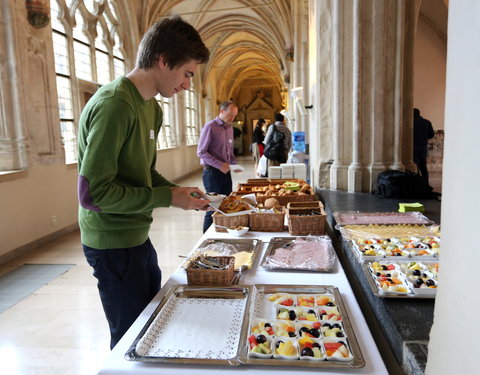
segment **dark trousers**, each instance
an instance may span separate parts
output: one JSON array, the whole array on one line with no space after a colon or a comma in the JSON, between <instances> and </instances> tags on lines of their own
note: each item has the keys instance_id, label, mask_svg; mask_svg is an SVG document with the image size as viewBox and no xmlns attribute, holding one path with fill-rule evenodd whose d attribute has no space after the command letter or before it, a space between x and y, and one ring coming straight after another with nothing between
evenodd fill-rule
<instances>
[{"instance_id":1,"label":"dark trousers","mask_svg":"<svg viewBox=\"0 0 480 375\"><path fill-rule=\"evenodd\" d=\"M429 185L429 173L427 167L427 158L428 152L426 148L425 150L421 149L423 150L414 150L414 161L417 166L419 170L420 174L428 185Z\"/></svg>"},{"instance_id":2,"label":"dark trousers","mask_svg":"<svg viewBox=\"0 0 480 375\"><path fill-rule=\"evenodd\" d=\"M93 274L98 280L97 284L104 311L110 328L111 338L110 348L113 348L160 289L161 283L161 272L158 265L157 254L149 238L144 244L135 247L122 249L111 249L99 250L83 245L84 253L89 264L93 269Z\"/></svg>"},{"instance_id":3,"label":"dark trousers","mask_svg":"<svg viewBox=\"0 0 480 375\"><path fill-rule=\"evenodd\" d=\"M232 180L230 171L226 175L218 169L210 166L204 167L204 168L202 177L206 193L214 192L220 194L229 195L232 191ZM212 215L214 211L208 211L205 215L203 229L204 234L213 222Z\"/></svg>"}]
</instances>

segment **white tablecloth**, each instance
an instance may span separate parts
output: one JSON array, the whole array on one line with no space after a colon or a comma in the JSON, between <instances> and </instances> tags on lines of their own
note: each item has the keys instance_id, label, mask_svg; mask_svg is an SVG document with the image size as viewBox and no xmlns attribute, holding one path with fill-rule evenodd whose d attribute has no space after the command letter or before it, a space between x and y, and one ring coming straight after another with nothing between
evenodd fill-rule
<instances>
[{"instance_id":1,"label":"white tablecloth","mask_svg":"<svg viewBox=\"0 0 480 375\"><path fill-rule=\"evenodd\" d=\"M276 272L268 271L258 266L268 245L264 243L262 254L258 257L253 269L244 275L241 284L274 284L309 285L332 285L338 287L345 305L365 362L365 367L358 369L343 369L288 367L276 366L253 366L249 365L233 366L211 366L132 362L124 359L124 355L132 344L159 303L163 294L172 285L187 283L185 270L178 268L159 293L146 308L110 354L98 373L100 375L113 375L130 374L134 375L167 374L206 374L210 375L241 372L245 373L280 374L284 373L293 374L315 373L330 374L388 374L385 366L341 265L336 261L335 271L330 273L290 272ZM267 232L248 232L243 238L257 238L267 243L271 237L289 236L288 232L275 233ZM212 226L200 239L195 246L196 249L206 238L232 238L229 234L215 232Z\"/></svg>"}]
</instances>

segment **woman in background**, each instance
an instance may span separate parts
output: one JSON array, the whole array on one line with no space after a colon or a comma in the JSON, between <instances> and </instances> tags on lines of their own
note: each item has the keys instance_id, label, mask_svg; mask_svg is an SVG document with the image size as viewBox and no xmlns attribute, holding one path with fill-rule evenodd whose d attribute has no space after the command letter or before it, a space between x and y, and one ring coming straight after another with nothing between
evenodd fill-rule
<instances>
[{"instance_id":1,"label":"woman in background","mask_svg":"<svg viewBox=\"0 0 480 375\"><path fill-rule=\"evenodd\" d=\"M258 163L258 161L261 157L263 154L264 148L265 146L263 142L265 137L265 133L263 129L263 125L267 122L262 118L260 118L257 123L253 133L253 138L252 151L253 157L256 163Z\"/></svg>"}]
</instances>

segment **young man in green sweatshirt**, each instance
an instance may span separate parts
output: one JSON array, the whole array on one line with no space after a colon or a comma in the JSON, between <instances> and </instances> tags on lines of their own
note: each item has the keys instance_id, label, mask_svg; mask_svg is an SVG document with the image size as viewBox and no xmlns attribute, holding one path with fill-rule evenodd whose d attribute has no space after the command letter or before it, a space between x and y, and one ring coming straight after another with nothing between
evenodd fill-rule
<instances>
[{"instance_id":1,"label":"young man in green sweatshirt","mask_svg":"<svg viewBox=\"0 0 480 375\"><path fill-rule=\"evenodd\" d=\"M156 252L149 239L148 234L154 208L171 206L187 209L207 209L208 201L194 197L204 193L198 188L180 187L161 176L156 170L156 142L163 117L162 111L155 98L158 93L164 97L170 97L190 87L192 78L199 65L209 61L209 52L195 29L179 17L164 19L154 24L144 36L140 44L135 68L125 76L101 87L89 101L80 116L78 144L79 148L78 169L79 222L84 253L98 280L98 288L111 334L112 349L134 321L160 289L161 275Z\"/></svg>"}]
</instances>

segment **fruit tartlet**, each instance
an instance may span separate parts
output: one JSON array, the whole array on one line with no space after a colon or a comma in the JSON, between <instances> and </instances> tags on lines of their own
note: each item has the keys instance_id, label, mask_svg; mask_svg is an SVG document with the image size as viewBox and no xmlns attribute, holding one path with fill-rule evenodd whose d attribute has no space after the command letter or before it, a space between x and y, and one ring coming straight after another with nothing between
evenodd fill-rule
<instances>
[{"instance_id":1,"label":"fruit tartlet","mask_svg":"<svg viewBox=\"0 0 480 375\"><path fill-rule=\"evenodd\" d=\"M297 298L297 306L300 306L311 307L315 306L315 296L311 295L299 295Z\"/></svg>"},{"instance_id":2,"label":"fruit tartlet","mask_svg":"<svg viewBox=\"0 0 480 375\"><path fill-rule=\"evenodd\" d=\"M320 295L315 297L315 305L318 306L335 306L336 304L334 299L332 295L324 294L326 295Z\"/></svg>"},{"instance_id":3,"label":"fruit tartlet","mask_svg":"<svg viewBox=\"0 0 480 375\"><path fill-rule=\"evenodd\" d=\"M323 321L327 320L332 321L339 321L342 319L340 314L336 307L328 307L326 306L319 309L318 314L320 320Z\"/></svg>"},{"instance_id":4,"label":"fruit tartlet","mask_svg":"<svg viewBox=\"0 0 480 375\"><path fill-rule=\"evenodd\" d=\"M252 326L251 329L251 334L257 335L260 334L271 336L275 334L275 331L271 323L268 322L263 320L257 320L259 321L254 321Z\"/></svg>"},{"instance_id":5,"label":"fruit tartlet","mask_svg":"<svg viewBox=\"0 0 480 375\"><path fill-rule=\"evenodd\" d=\"M297 307L295 310L297 316L297 320L317 321L318 319L316 311L314 309L307 307Z\"/></svg>"},{"instance_id":6,"label":"fruit tartlet","mask_svg":"<svg viewBox=\"0 0 480 375\"><path fill-rule=\"evenodd\" d=\"M340 361L348 361L352 359L352 355L350 350L346 341L341 340L329 339L323 339L323 345L325 349L326 357L327 360Z\"/></svg>"},{"instance_id":7,"label":"fruit tartlet","mask_svg":"<svg viewBox=\"0 0 480 375\"><path fill-rule=\"evenodd\" d=\"M295 321L297 318L297 314L295 310L296 309L289 309L284 307L278 306L276 308L276 318L280 320L286 320Z\"/></svg>"},{"instance_id":8,"label":"fruit tartlet","mask_svg":"<svg viewBox=\"0 0 480 375\"><path fill-rule=\"evenodd\" d=\"M334 323L324 322L321 327L321 332L323 337L331 337L344 338L345 336L342 325L339 323Z\"/></svg>"},{"instance_id":9,"label":"fruit tartlet","mask_svg":"<svg viewBox=\"0 0 480 375\"><path fill-rule=\"evenodd\" d=\"M261 334L259 335L251 335L248 337L249 355L264 358L269 358L273 355L272 346L272 339L269 337Z\"/></svg>"},{"instance_id":10,"label":"fruit tartlet","mask_svg":"<svg viewBox=\"0 0 480 375\"><path fill-rule=\"evenodd\" d=\"M300 352L300 360L325 360L325 355L323 349L319 340L306 336L298 339L298 343Z\"/></svg>"},{"instance_id":11,"label":"fruit tartlet","mask_svg":"<svg viewBox=\"0 0 480 375\"><path fill-rule=\"evenodd\" d=\"M278 304L284 306L294 306L295 304L295 299L292 295L283 293L277 293L267 296L268 300L276 304Z\"/></svg>"},{"instance_id":12,"label":"fruit tartlet","mask_svg":"<svg viewBox=\"0 0 480 375\"><path fill-rule=\"evenodd\" d=\"M295 359L299 356L298 344L295 340L284 338L279 338L275 340L274 347L275 345L274 354L274 358Z\"/></svg>"},{"instance_id":13,"label":"fruit tartlet","mask_svg":"<svg viewBox=\"0 0 480 375\"><path fill-rule=\"evenodd\" d=\"M287 320L280 320L275 322L274 326L275 328L276 336L285 337L296 337L296 328L295 323L292 322Z\"/></svg>"},{"instance_id":14,"label":"fruit tartlet","mask_svg":"<svg viewBox=\"0 0 480 375\"><path fill-rule=\"evenodd\" d=\"M317 321L313 322L305 321L301 321L303 322L297 322L298 332L298 336L303 337L320 338L321 334L320 335L321 323Z\"/></svg>"}]
</instances>

